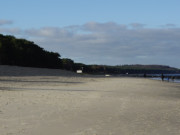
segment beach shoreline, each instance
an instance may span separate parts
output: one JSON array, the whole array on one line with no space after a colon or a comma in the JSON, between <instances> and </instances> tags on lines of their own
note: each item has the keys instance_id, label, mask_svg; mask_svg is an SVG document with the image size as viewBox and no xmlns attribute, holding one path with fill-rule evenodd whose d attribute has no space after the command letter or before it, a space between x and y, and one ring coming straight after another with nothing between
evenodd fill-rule
<instances>
[{"instance_id":1,"label":"beach shoreline","mask_svg":"<svg viewBox=\"0 0 180 135\"><path fill-rule=\"evenodd\" d=\"M0 76L0 131L1 135L37 135L41 134L46 135L60 135L58 134L67 135L117 135L121 134L126 135L132 135L136 134L141 135L171 135L169 134L179 135L180 131L179 127L180 123L180 84L176 83L170 83L143 78L119 77L88 77L76 75L73 73L66 72L56 73L49 70L49 74L44 74L32 75L32 69L30 74L11 76L9 69L9 75ZM17 67L15 71L19 70ZM32 68L28 68L29 71Z\"/></svg>"}]
</instances>

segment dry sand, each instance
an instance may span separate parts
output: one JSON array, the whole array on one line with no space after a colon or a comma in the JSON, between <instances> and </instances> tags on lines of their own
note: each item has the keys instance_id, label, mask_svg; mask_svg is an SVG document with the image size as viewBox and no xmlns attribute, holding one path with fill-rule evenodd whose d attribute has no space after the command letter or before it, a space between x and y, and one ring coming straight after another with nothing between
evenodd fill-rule
<instances>
[{"instance_id":1,"label":"dry sand","mask_svg":"<svg viewBox=\"0 0 180 135\"><path fill-rule=\"evenodd\" d=\"M157 81L148 79L132 78L106 78L84 77L79 77L72 73L58 70L53 70L45 69L43 73L41 69L31 68L24 68L4 66L0 66L0 135L180 135L180 84ZM33 69L36 74L33 74ZM39 71L42 73L38 75ZM49 74L45 74L47 71ZM28 72L32 74L27 74Z\"/></svg>"}]
</instances>

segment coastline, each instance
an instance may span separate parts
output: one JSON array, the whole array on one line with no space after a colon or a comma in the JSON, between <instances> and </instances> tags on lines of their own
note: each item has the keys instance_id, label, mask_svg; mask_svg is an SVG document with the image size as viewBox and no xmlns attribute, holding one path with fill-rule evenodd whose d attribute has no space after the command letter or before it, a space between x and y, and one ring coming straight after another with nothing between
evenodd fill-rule
<instances>
[{"instance_id":1,"label":"coastline","mask_svg":"<svg viewBox=\"0 0 180 135\"><path fill-rule=\"evenodd\" d=\"M5 135L9 134L16 135L35 135L39 134L48 135L50 134L55 135L63 134L61 135L117 135L121 134L126 135L132 135L136 134L141 135L153 135L151 134L167 135L171 134L175 135L179 135L180 131L179 127L180 123L180 84L176 83L169 83L160 81L152 80L148 78L140 78L122 77L118 78L108 77L107 78L78 76L65 72L61 76L59 71L59 75L42 75L33 75L29 76L25 75L13 76L10 75L6 76L0 76L0 131L1 135Z\"/></svg>"}]
</instances>

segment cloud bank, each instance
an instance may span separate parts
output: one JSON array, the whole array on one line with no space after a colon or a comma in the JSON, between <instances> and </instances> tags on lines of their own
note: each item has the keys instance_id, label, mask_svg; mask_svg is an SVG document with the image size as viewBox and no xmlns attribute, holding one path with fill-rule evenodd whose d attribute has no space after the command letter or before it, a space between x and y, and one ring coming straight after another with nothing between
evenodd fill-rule
<instances>
[{"instance_id":1,"label":"cloud bank","mask_svg":"<svg viewBox=\"0 0 180 135\"><path fill-rule=\"evenodd\" d=\"M179 65L178 59L180 56L180 29L173 24L167 24L163 27L157 28L145 28L146 24L134 23L126 25L122 24L118 24L113 22L101 23L93 22L89 22L82 25L78 25L62 27L47 27L36 29L32 29L22 30L17 28L15 29L4 29L0 28L0 32L3 33L18 35L26 38L33 41L46 49L53 51L59 52L63 57L68 57L73 59L77 62L82 62L88 64L109 64L113 65L130 64L161 64L173 66L180 68L180 63Z\"/></svg>"}]
</instances>

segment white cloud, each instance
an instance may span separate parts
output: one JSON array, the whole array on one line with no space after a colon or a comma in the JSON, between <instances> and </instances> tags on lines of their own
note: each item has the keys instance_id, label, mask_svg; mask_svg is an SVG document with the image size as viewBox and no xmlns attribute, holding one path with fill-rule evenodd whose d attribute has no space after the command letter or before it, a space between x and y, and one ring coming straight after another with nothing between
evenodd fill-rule
<instances>
[{"instance_id":1,"label":"white cloud","mask_svg":"<svg viewBox=\"0 0 180 135\"><path fill-rule=\"evenodd\" d=\"M3 25L9 24L13 24L13 21L9 20L4 20L0 19L0 26Z\"/></svg>"},{"instance_id":2,"label":"white cloud","mask_svg":"<svg viewBox=\"0 0 180 135\"><path fill-rule=\"evenodd\" d=\"M167 28L175 28L176 26L176 24L175 24L167 23L169 24L162 25L162 27Z\"/></svg>"},{"instance_id":3,"label":"white cloud","mask_svg":"<svg viewBox=\"0 0 180 135\"><path fill-rule=\"evenodd\" d=\"M82 28L83 30L93 32L99 32L97 33L104 32L115 32L117 31L126 29L126 27L128 26L124 25L117 24L113 22L101 23L93 22L89 22L85 24L82 26Z\"/></svg>"},{"instance_id":4,"label":"white cloud","mask_svg":"<svg viewBox=\"0 0 180 135\"><path fill-rule=\"evenodd\" d=\"M0 33L8 34L12 35L16 35L22 34L23 31L19 28L0 28ZM23 35L21 35L21 36L22 36Z\"/></svg>"},{"instance_id":5,"label":"white cloud","mask_svg":"<svg viewBox=\"0 0 180 135\"><path fill-rule=\"evenodd\" d=\"M62 28L54 27L43 27L45 28L35 29L30 29L25 31L25 35L26 34L33 37L38 37L36 36L40 37L43 37L56 38L70 36L71 34L72 33L67 30Z\"/></svg>"},{"instance_id":6,"label":"white cloud","mask_svg":"<svg viewBox=\"0 0 180 135\"><path fill-rule=\"evenodd\" d=\"M143 28L145 25L146 24L136 23L132 23L129 25L133 28Z\"/></svg>"}]
</instances>

